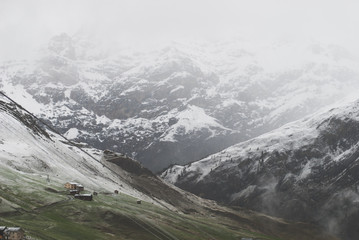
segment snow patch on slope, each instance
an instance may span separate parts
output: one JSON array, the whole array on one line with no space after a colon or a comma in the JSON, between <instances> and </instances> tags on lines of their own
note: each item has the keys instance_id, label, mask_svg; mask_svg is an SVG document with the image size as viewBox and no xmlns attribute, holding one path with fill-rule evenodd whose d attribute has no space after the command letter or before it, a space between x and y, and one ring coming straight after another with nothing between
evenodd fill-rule
<instances>
[{"instance_id":1,"label":"snow patch on slope","mask_svg":"<svg viewBox=\"0 0 359 240\"><path fill-rule=\"evenodd\" d=\"M185 111L177 112L177 110L173 111L171 115L177 119L178 121L173 125L168 128L165 133L161 136L160 140L170 142L176 142L176 135L183 135L195 133L197 131L205 128L211 131L211 137L216 133L216 129L223 130L231 131L231 130L218 123L216 119L210 116L205 113L204 109L193 105L189 105Z\"/></svg>"},{"instance_id":2,"label":"snow patch on slope","mask_svg":"<svg viewBox=\"0 0 359 240\"><path fill-rule=\"evenodd\" d=\"M22 85L13 85L10 83L3 81L3 86L2 91L13 99L25 108L30 110L32 113L37 114L41 114L45 108L45 106L44 105L39 103L26 91Z\"/></svg>"},{"instance_id":3,"label":"snow patch on slope","mask_svg":"<svg viewBox=\"0 0 359 240\"><path fill-rule=\"evenodd\" d=\"M77 138L79 134L79 130L75 128L72 128L68 130L64 135L65 137L69 139L73 139Z\"/></svg>"}]
</instances>

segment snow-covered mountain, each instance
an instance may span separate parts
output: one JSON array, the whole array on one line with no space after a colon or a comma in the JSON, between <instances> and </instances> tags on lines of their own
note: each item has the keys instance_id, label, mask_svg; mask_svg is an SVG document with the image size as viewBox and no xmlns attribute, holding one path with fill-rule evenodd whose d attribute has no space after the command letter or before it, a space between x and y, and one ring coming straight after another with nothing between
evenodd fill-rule
<instances>
[{"instance_id":1,"label":"snow-covered mountain","mask_svg":"<svg viewBox=\"0 0 359 240\"><path fill-rule=\"evenodd\" d=\"M111 149L136 158L153 171L157 171L174 163L183 164L200 159L234 144L254 137L307 115L343 97L358 86L357 60L341 47L310 42L303 44L284 42L263 45L239 40L216 43L177 43L147 51L138 51L125 48L120 48L103 50L99 45L80 35L70 36L63 34L51 39L47 47L42 50L41 55L37 61L9 62L2 64L0 70L0 89L5 92L72 139L87 143L100 149Z\"/></svg>"},{"instance_id":2,"label":"snow-covered mountain","mask_svg":"<svg viewBox=\"0 0 359 240\"><path fill-rule=\"evenodd\" d=\"M157 239L161 236L166 239L193 239L193 235L200 239L206 239L210 236L219 239L236 239L240 236L274 238L302 240L310 238L321 240L338 239L325 233L314 225L302 223L293 223L249 211L238 211L217 205L214 201L210 201L200 198L166 183L139 163L123 155L107 150L103 152L95 149L85 149L93 155L93 159L55 133L45 130L38 125L38 121L17 106L0 97L0 211L2 224L20 225L29 237L39 239L55 238L59 239L90 238L95 234L102 239ZM87 193L97 191L92 202L78 201L69 196L67 191L63 191L63 184L68 181L75 181L84 185ZM136 198L143 200L140 205L136 203ZM63 226L75 226L64 231ZM114 194L114 190L118 190L120 194Z\"/></svg>"},{"instance_id":3,"label":"snow-covered mountain","mask_svg":"<svg viewBox=\"0 0 359 240\"><path fill-rule=\"evenodd\" d=\"M166 183L139 163L125 156L107 150L103 152L92 148L85 148L84 144L79 144L88 154L71 144L55 133L45 130L38 125L38 121L14 104L9 102L4 98L0 98L0 167L0 179L3 185L19 188L23 191L30 191L38 186L33 182L50 180L52 185L59 187L70 181L78 182L84 185L87 191L91 191L112 193L116 190L122 193L171 210L182 211L188 211L188 209L196 209L200 212L201 204L209 205L192 194L186 193Z\"/></svg>"},{"instance_id":4,"label":"snow-covered mountain","mask_svg":"<svg viewBox=\"0 0 359 240\"><path fill-rule=\"evenodd\" d=\"M182 188L209 199L214 199L231 205L245 207L293 220L318 222L329 231L337 234L345 239L358 239L359 233L356 223L359 218L359 195L358 191L359 177L358 171L359 165L359 101L348 103L343 103L325 111L324 110L304 119L290 123L270 132L250 140L240 143L201 160L184 166L175 165L165 171L162 175L164 179Z\"/></svg>"},{"instance_id":5,"label":"snow-covered mountain","mask_svg":"<svg viewBox=\"0 0 359 240\"><path fill-rule=\"evenodd\" d=\"M92 158L70 145L64 143L64 139L54 133L46 131L39 127L36 120L12 103L8 103L5 99L0 98L0 148L1 182L7 185L24 185L28 176L32 176L45 179L48 178L61 185L68 181L74 181L79 182L86 186L87 190L98 191L107 191L112 192L116 189L126 194L136 197L145 199L146 201L153 202L153 199L149 197L137 190L127 182L119 177L119 173L112 171L108 168L104 168L104 163L100 162L101 155L101 151L94 149L87 149L92 155L97 157L98 161ZM10 175L15 175L18 179L9 178Z\"/></svg>"}]
</instances>

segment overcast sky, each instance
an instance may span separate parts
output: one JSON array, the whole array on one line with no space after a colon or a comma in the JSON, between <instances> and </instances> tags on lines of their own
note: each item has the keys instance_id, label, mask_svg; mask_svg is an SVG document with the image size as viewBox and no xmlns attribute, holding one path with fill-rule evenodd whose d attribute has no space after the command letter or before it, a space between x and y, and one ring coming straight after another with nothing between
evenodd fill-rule
<instances>
[{"instance_id":1,"label":"overcast sky","mask_svg":"<svg viewBox=\"0 0 359 240\"><path fill-rule=\"evenodd\" d=\"M82 29L89 29L105 39L114 39L124 43L130 43L141 44L149 42L165 41L183 39L218 40L237 36L249 39L265 41L283 37L300 38L310 38L320 41L338 43L354 49L359 41L358 27L359 23L359 1L355 0L213 0L0 0L0 59L27 57L33 49L46 42L53 35L65 32L71 35Z\"/></svg>"}]
</instances>

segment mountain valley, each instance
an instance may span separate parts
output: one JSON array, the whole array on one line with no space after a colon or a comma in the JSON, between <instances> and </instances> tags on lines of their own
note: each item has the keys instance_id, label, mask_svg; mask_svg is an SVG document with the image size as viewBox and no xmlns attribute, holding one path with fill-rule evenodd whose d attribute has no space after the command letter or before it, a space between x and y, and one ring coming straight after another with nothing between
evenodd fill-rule
<instances>
[{"instance_id":1,"label":"mountain valley","mask_svg":"<svg viewBox=\"0 0 359 240\"><path fill-rule=\"evenodd\" d=\"M66 141L54 132L47 131L37 125L37 120L27 113L19 106L2 99L0 105L1 138L0 143L0 180L0 223L9 226L15 225L23 227L27 236L33 239L188 239L236 239L244 237L259 239L336 239L310 224L289 222L246 210L235 210L221 206L212 201L202 199L166 183L136 161L125 156L108 150L102 152L95 149L85 148L89 156L70 142ZM75 199L68 194L62 185L67 181L75 181L84 184L86 193L93 193L93 200L88 202Z\"/></svg>"}]
</instances>

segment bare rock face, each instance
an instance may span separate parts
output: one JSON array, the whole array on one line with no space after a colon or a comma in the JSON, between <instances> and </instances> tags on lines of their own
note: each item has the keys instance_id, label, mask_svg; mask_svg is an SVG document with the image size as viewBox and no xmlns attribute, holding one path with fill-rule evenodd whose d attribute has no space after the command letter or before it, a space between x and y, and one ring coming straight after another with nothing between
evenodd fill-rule
<instances>
[{"instance_id":1,"label":"bare rock face","mask_svg":"<svg viewBox=\"0 0 359 240\"><path fill-rule=\"evenodd\" d=\"M12 116L27 127L32 130L33 133L37 135L43 136L49 139L51 139L48 133L37 124L39 124L34 118L14 104L12 103L8 103L0 100L0 110L5 112Z\"/></svg>"}]
</instances>

